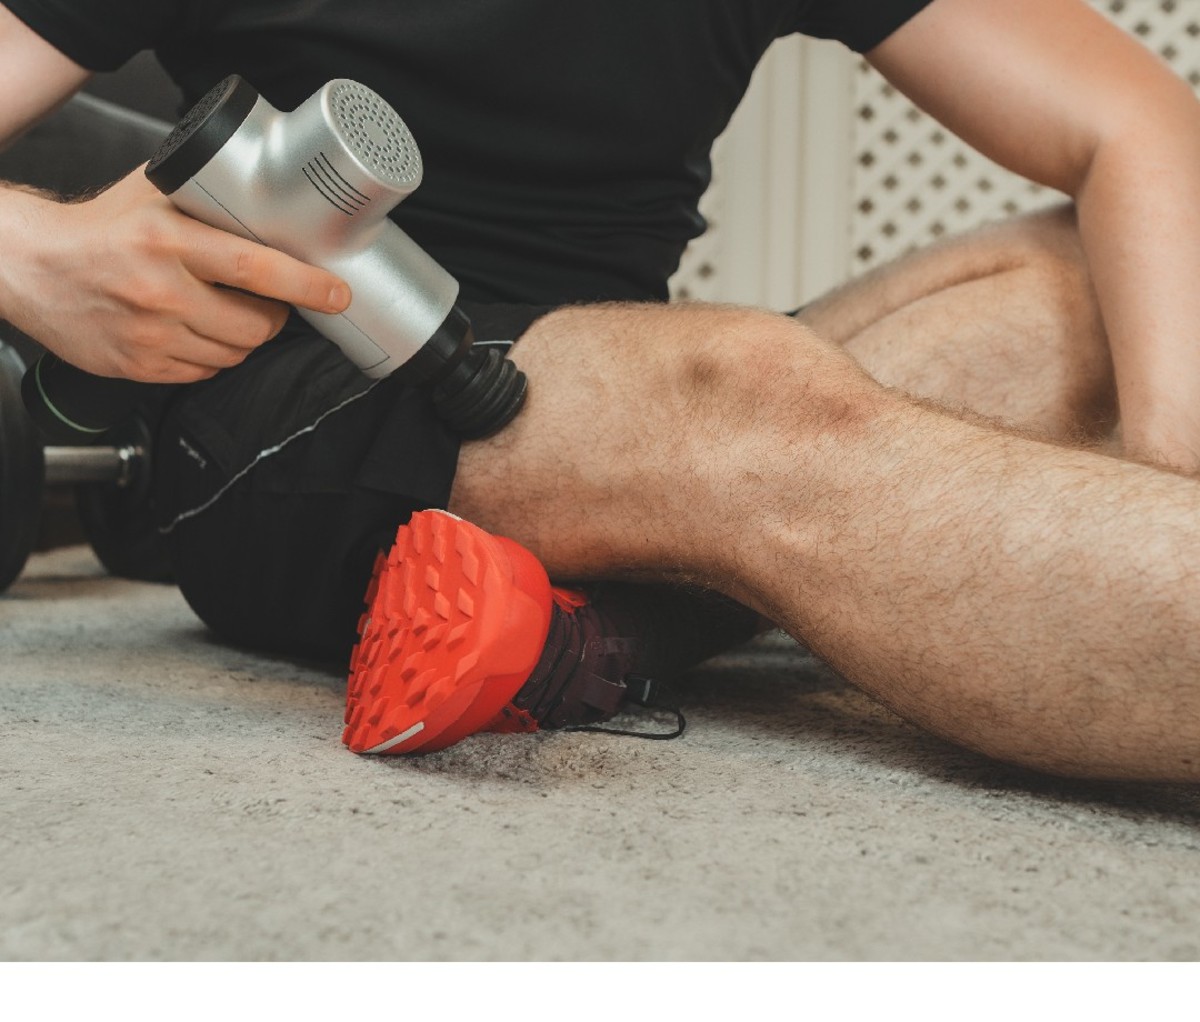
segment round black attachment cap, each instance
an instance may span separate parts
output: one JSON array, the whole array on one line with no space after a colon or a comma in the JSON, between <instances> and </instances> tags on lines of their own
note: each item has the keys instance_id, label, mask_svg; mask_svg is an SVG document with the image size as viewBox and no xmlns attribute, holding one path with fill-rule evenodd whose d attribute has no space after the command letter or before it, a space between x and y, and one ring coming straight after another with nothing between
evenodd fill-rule
<instances>
[{"instance_id":1,"label":"round black attachment cap","mask_svg":"<svg viewBox=\"0 0 1200 1022\"><path fill-rule=\"evenodd\" d=\"M212 89L193 106L162 143L147 165L146 176L161 192L168 195L177 190L204 167L229 140L245 120L259 98L259 93L239 75L231 75Z\"/></svg>"},{"instance_id":2,"label":"round black attachment cap","mask_svg":"<svg viewBox=\"0 0 1200 1022\"><path fill-rule=\"evenodd\" d=\"M493 347L474 347L449 376L441 381L432 392L435 411L464 439L479 439L494 434L506 426L522 408L527 394L527 376Z\"/></svg>"},{"instance_id":3,"label":"round black attachment cap","mask_svg":"<svg viewBox=\"0 0 1200 1022\"><path fill-rule=\"evenodd\" d=\"M499 431L518 413L524 403L527 387L527 377L493 347L475 346L471 320L461 308L455 304L434 334L416 354L398 370L411 384L426 388L431 392L435 409L441 419L449 425L464 439L479 439Z\"/></svg>"}]
</instances>

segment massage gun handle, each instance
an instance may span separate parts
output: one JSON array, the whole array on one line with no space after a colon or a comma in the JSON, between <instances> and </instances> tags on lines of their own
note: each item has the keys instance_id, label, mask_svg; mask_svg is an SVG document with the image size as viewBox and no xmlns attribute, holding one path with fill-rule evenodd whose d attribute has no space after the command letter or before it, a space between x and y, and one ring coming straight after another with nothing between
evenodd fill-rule
<instances>
[{"instance_id":1,"label":"massage gun handle","mask_svg":"<svg viewBox=\"0 0 1200 1022\"><path fill-rule=\"evenodd\" d=\"M145 383L97 376L86 372L48 353L26 371L22 384L22 397L30 416L40 428L48 444L56 446L82 446L100 442L110 428L128 419L140 403L152 393L165 391L174 385Z\"/></svg>"}]
</instances>

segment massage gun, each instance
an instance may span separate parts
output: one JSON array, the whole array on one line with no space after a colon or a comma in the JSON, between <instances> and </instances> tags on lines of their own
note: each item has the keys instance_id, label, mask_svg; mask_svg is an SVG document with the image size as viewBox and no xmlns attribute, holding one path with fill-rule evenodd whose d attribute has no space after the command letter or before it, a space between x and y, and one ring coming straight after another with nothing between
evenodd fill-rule
<instances>
[{"instance_id":1,"label":"massage gun","mask_svg":"<svg viewBox=\"0 0 1200 1022\"><path fill-rule=\"evenodd\" d=\"M236 74L212 89L184 116L147 165L146 177L182 211L208 224L274 248L336 274L350 285L353 302L342 314L328 315L299 310L301 316L336 345L369 377L381 378L399 370L414 384L431 388L436 411L465 438L485 436L505 426L520 410L526 393L526 377L493 348L474 347L470 320L456 304L459 283L388 218L388 213L419 186L423 170L419 149L404 122L380 96L359 83L343 79L330 82L291 113L279 112ZM27 373L23 387L25 403L52 443L85 444L128 416L149 385L96 377L47 354Z\"/></svg>"}]
</instances>

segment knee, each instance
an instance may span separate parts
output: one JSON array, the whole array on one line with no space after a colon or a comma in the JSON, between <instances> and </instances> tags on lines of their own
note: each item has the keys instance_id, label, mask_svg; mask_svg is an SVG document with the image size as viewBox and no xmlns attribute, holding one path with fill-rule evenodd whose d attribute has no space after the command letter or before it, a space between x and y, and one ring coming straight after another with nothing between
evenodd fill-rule
<instances>
[{"instance_id":1,"label":"knee","mask_svg":"<svg viewBox=\"0 0 1200 1022\"><path fill-rule=\"evenodd\" d=\"M527 372L568 377L603 397L603 413L633 415L649 429L664 418L674 435L689 433L709 438L754 424L760 430L770 421L788 417L790 429L826 428L853 420L887 392L839 347L824 340L792 317L744 307L698 303L670 304L609 304L569 307L543 318L516 348ZM544 406L555 399L550 394L541 400Z\"/></svg>"},{"instance_id":2,"label":"knee","mask_svg":"<svg viewBox=\"0 0 1200 1022\"><path fill-rule=\"evenodd\" d=\"M672 339L674 352L672 385L686 422L706 418L726 427L748 419L759 421L786 420L790 430L822 432L847 426L874 414L887 393L840 347L826 341L792 317L746 308L718 306L685 307L678 335Z\"/></svg>"}]
</instances>

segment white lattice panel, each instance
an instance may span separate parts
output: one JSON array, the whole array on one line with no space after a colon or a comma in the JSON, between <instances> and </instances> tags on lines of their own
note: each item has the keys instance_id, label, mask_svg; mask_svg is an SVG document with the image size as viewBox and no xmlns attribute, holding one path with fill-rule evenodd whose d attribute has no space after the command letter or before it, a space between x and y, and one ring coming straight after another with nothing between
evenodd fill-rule
<instances>
[{"instance_id":1,"label":"white lattice panel","mask_svg":"<svg viewBox=\"0 0 1200 1022\"><path fill-rule=\"evenodd\" d=\"M855 74L854 206L851 222L852 273L860 272L948 233L957 233L988 221L1055 202L1058 194L1031 184L988 161L914 107L861 59ZM1200 82L1200 0L1106 0L1095 5L1160 55L1195 86Z\"/></svg>"},{"instance_id":2,"label":"white lattice panel","mask_svg":"<svg viewBox=\"0 0 1200 1022\"><path fill-rule=\"evenodd\" d=\"M856 121L853 187L854 205L851 222L852 273L865 270L948 233L957 233L986 221L1036 207L1054 200L1054 195L1011 174L981 156L912 105L864 62L859 63L855 80Z\"/></svg>"}]
</instances>

